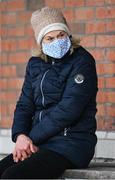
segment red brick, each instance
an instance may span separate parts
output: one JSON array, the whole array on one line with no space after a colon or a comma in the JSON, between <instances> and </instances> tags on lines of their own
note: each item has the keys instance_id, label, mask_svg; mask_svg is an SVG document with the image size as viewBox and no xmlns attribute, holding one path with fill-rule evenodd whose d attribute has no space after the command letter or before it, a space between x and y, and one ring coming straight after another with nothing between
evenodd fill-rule
<instances>
[{"instance_id":1,"label":"red brick","mask_svg":"<svg viewBox=\"0 0 115 180\"><path fill-rule=\"evenodd\" d=\"M4 8L4 3L7 3L5 2L1 2L0 0L0 12L2 12Z\"/></svg>"},{"instance_id":2,"label":"red brick","mask_svg":"<svg viewBox=\"0 0 115 180\"><path fill-rule=\"evenodd\" d=\"M103 118L99 118L97 121L97 130L105 130L106 128L104 117Z\"/></svg>"},{"instance_id":3,"label":"red brick","mask_svg":"<svg viewBox=\"0 0 115 180\"><path fill-rule=\"evenodd\" d=\"M108 106L107 108L106 106L107 111L107 115L110 117L115 117L115 107Z\"/></svg>"},{"instance_id":4,"label":"red brick","mask_svg":"<svg viewBox=\"0 0 115 180\"><path fill-rule=\"evenodd\" d=\"M94 12L93 8L80 8L82 9L78 9L75 11L75 15L76 21L78 21L81 20L79 21L84 20L90 20L94 18Z\"/></svg>"},{"instance_id":5,"label":"red brick","mask_svg":"<svg viewBox=\"0 0 115 180\"><path fill-rule=\"evenodd\" d=\"M7 62L7 54L2 52L0 58L0 64L6 64Z\"/></svg>"},{"instance_id":6,"label":"red brick","mask_svg":"<svg viewBox=\"0 0 115 180\"><path fill-rule=\"evenodd\" d=\"M1 79L0 77L0 90L6 90L7 88L7 80L5 78Z\"/></svg>"},{"instance_id":7,"label":"red brick","mask_svg":"<svg viewBox=\"0 0 115 180\"><path fill-rule=\"evenodd\" d=\"M22 23L20 24L25 23L23 24L27 23L31 24L30 23L31 14L33 13L29 12L26 11L26 13L24 10L23 12L19 12L18 15L18 23Z\"/></svg>"},{"instance_id":8,"label":"red brick","mask_svg":"<svg viewBox=\"0 0 115 180\"><path fill-rule=\"evenodd\" d=\"M33 38L29 38L27 39L19 39L18 42L18 46L20 50L30 50L34 45L34 39Z\"/></svg>"},{"instance_id":9,"label":"red brick","mask_svg":"<svg viewBox=\"0 0 115 180\"><path fill-rule=\"evenodd\" d=\"M98 19L103 18L101 19L110 18L115 18L115 7L109 7L111 6L105 7L107 6L103 7L98 7L96 10L96 18L100 18Z\"/></svg>"},{"instance_id":10,"label":"red brick","mask_svg":"<svg viewBox=\"0 0 115 180\"><path fill-rule=\"evenodd\" d=\"M2 17L2 25L3 25L6 24L4 25L15 24L16 22L16 14L15 13L11 14L12 13L8 14L10 13L6 14L3 14Z\"/></svg>"},{"instance_id":11,"label":"red brick","mask_svg":"<svg viewBox=\"0 0 115 180\"><path fill-rule=\"evenodd\" d=\"M106 22L106 31L109 32L114 32L115 30L115 21L111 21L113 22Z\"/></svg>"},{"instance_id":12,"label":"red brick","mask_svg":"<svg viewBox=\"0 0 115 180\"><path fill-rule=\"evenodd\" d=\"M100 19L101 18L106 18L107 16L107 9L104 7L99 8L99 6L96 10L96 18Z\"/></svg>"},{"instance_id":13,"label":"red brick","mask_svg":"<svg viewBox=\"0 0 115 180\"><path fill-rule=\"evenodd\" d=\"M1 30L1 37L7 36L8 34L7 35L8 31L8 28L7 27L3 27L2 25Z\"/></svg>"},{"instance_id":14,"label":"red brick","mask_svg":"<svg viewBox=\"0 0 115 180\"><path fill-rule=\"evenodd\" d=\"M111 117L108 119L108 123L109 121L110 123L109 122L110 126L109 125L107 130L110 131L115 131L115 122L114 121L115 119Z\"/></svg>"},{"instance_id":15,"label":"red brick","mask_svg":"<svg viewBox=\"0 0 115 180\"><path fill-rule=\"evenodd\" d=\"M13 116L14 112L16 106L15 103L10 103L9 105L8 103L7 112L8 110L8 115L9 115Z\"/></svg>"},{"instance_id":16,"label":"red brick","mask_svg":"<svg viewBox=\"0 0 115 180\"><path fill-rule=\"evenodd\" d=\"M12 126L12 121L13 117L7 116L6 117L2 117L2 118L0 122L0 127L5 128L13 127Z\"/></svg>"},{"instance_id":17,"label":"red brick","mask_svg":"<svg viewBox=\"0 0 115 180\"><path fill-rule=\"evenodd\" d=\"M34 36L34 32L31 26L30 25L26 25L28 26L25 26L25 36L30 36L28 37L33 36Z\"/></svg>"},{"instance_id":18,"label":"red brick","mask_svg":"<svg viewBox=\"0 0 115 180\"><path fill-rule=\"evenodd\" d=\"M90 36L90 35L86 36L85 36L81 38L81 43L80 44L87 47L95 47L95 36L93 35Z\"/></svg>"},{"instance_id":19,"label":"red brick","mask_svg":"<svg viewBox=\"0 0 115 180\"><path fill-rule=\"evenodd\" d=\"M115 45L115 35L97 35L96 40L96 46L99 47L114 47Z\"/></svg>"},{"instance_id":20,"label":"red brick","mask_svg":"<svg viewBox=\"0 0 115 180\"><path fill-rule=\"evenodd\" d=\"M97 109L97 116L105 116L105 108L104 104L98 104Z\"/></svg>"},{"instance_id":21,"label":"red brick","mask_svg":"<svg viewBox=\"0 0 115 180\"><path fill-rule=\"evenodd\" d=\"M96 64L97 73L100 75L103 74L112 74L110 75L114 74L115 70L115 64L111 64L113 63L109 64L109 63L104 64L98 63L100 64Z\"/></svg>"},{"instance_id":22,"label":"red brick","mask_svg":"<svg viewBox=\"0 0 115 180\"><path fill-rule=\"evenodd\" d=\"M102 118L99 118L99 120L97 122L98 123L98 130L106 130L106 131L112 131L115 130L115 127L114 127L114 120L112 119L112 117L109 117L108 118L106 117L104 118L103 116ZM106 118L106 119L105 119Z\"/></svg>"},{"instance_id":23,"label":"red brick","mask_svg":"<svg viewBox=\"0 0 115 180\"><path fill-rule=\"evenodd\" d=\"M50 7L57 8L64 8L64 0L57 0L59 1L53 0L45 0L45 5Z\"/></svg>"},{"instance_id":24,"label":"red brick","mask_svg":"<svg viewBox=\"0 0 115 180\"><path fill-rule=\"evenodd\" d=\"M109 127L108 131L115 131L115 124L113 119L113 124L112 122L110 129Z\"/></svg>"},{"instance_id":25,"label":"red brick","mask_svg":"<svg viewBox=\"0 0 115 180\"><path fill-rule=\"evenodd\" d=\"M72 22L68 23L69 25L70 30L72 34L85 34L85 23L70 23Z\"/></svg>"},{"instance_id":26,"label":"red brick","mask_svg":"<svg viewBox=\"0 0 115 180\"><path fill-rule=\"evenodd\" d=\"M105 78L101 77L98 77L98 87L99 89L104 88L105 88Z\"/></svg>"},{"instance_id":27,"label":"red brick","mask_svg":"<svg viewBox=\"0 0 115 180\"><path fill-rule=\"evenodd\" d=\"M103 103L107 102L107 99L106 92L102 91L98 91L97 96L97 102L99 103Z\"/></svg>"},{"instance_id":28,"label":"red brick","mask_svg":"<svg viewBox=\"0 0 115 180\"><path fill-rule=\"evenodd\" d=\"M1 26L0 29L0 33L1 35L2 30ZM0 20L1 22L1 17Z\"/></svg>"},{"instance_id":29,"label":"red brick","mask_svg":"<svg viewBox=\"0 0 115 180\"><path fill-rule=\"evenodd\" d=\"M115 4L115 0L105 0L106 5L107 4L111 4L109 5Z\"/></svg>"},{"instance_id":30,"label":"red brick","mask_svg":"<svg viewBox=\"0 0 115 180\"><path fill-rule=\"evenodd\" d=\"M115 72L115 64L111 63L112 64L105 64L104 67L105 74L114 74Z\"/></svg>"},{"instance_id":31,"label":"red brick","mask_svg":"<svg viewBox=\"0 0 115 180\"><path fill-rule=\"evenodd\" d=\"M99 1L95 0L86 0L86 6L100 6L104 5L104 0L97 0Z\"/></svg>"},{"instance_id":32,"label":"red brick","mask_svg":"<svg viewBox=\"0 0 115 180\"><path fill-rule=\"evenodd\" d=\"M0 23L2 20L1 21L2 18L2 14L0 10ZM1 33L1 25L0 27L0 35Z\"/></svg>"},{"instance_id":33,"label":"red brick","mask_svg":"<svg viewBox=\"0 0 115 180\"><path fill-rule=\"evenodd\" d=\"M68 22L73 21L75 19L74 14L74 10L72 9L67 9L69 10L64 10L63 13Z\"/></svg>"},{"instance_id":34,"label":"red brick","mask_svg":"<svg viewBox=\"0 0 115 180\"><path fill-rule=\"evenodd\" d=\"M26 68L26 63L24 64L18 64L17 69L17 77L23 78L25 74Z\"/></svg>"},{"instance_id":35,"label":"red brick","mask_svg":"<svg viewBox=\"0 0 115 180\"><path fill-rule=\"evenodd\" d=\"M16 75L16 66L13 65L9 66L4 65L0 67L0 71L1 77L15 77Z\"/></svg>"},{"instance_id":36,"label":"red brick","mask_svg":"<svg viewBox=\"0 0 115 180\"><path fill-rule=\"evenodd\" d=\"M12 92L8 91L10 92L4 92L6 91L2 92L1 91L0 97L0 101L3 102L8 102L6 103L11 102L15 102L16 101L18 97L17 93L13 91Z\"/></svg>"},{"instance_id":37,"label":"red brick","mask_svg":"<svg viewBox=\"0 0 115 180\"><path fill-rule=\"evenodd\" d=\"M22 87L23 81L23 79L19 78L11 78L13 79L9 78L8 81L8 89L10 89L14 90L19 89L19 91Z\"/></svg>"},{"instance_id":38,"label":"red brick","mask_svg":"<svg viewBox=\"0 0 115 180\"><path fill-rule=\"evenodd\" d=\"M109 88L115 88L115 77L109 77L111 78L106 78L106 87Z\"/></svg>"},{"instance_id":39,"label":"red brick","mask_svg":"<svg viewBox=\"0 0 115 180\"><path fill-rule=\"evenodd\" d=\"M2 40L1 47L2 47L2 51L15 51L17 48L17 44L16 40L11 39L9 40Z\"/></svg>"},{"instance_id":40,"label":"red brick","mask_svg":"<svg viewBox=\"0 0 115 180\"><path fill-rule=\"evenodd\" d=\"M86 33L89 34L100 33L104 33L106 29L106 24L103 22L94 23L96 22L92 23L86 23Z\"/></svg>"},{"instance_id":41,"label":"red brick","mask_svg":"<svg viewBox=\"0 0 115 180\"><path fill-rule=\"evenodd\" d=\"M100 75L105 74L104 64L98 63L100 64L96 64L97 73Z\"/></svg>"},{"instance_id":42,"label":"red brick","mask_svg":"<svg viewBox=\"0 0 115 180\"><path fill-rule=\"evenodd\" d=\"M107 102L114 103L115 103L115 92L107 92L106 94L107 98Z\"/></svg>"},{"instance_id":43,"label":"red brick","mask_svg":"<svg viewBox=\"0 0 115 180\"><path fill-rule=\"evenodd\" d=\"M25 31L24 26L15 26L17 27L8 28L7 35L11 37L14 36L12 37L17 37L24 36L25 35Z\"/></svg>"},{"instance_id":44,"label":"red brick","mask_svg":"<svg viewBox=\"0 0 115 180\"><path fill-rule=\"evenodd\" d=\"M108 131L115 131L115 127L114 118L113 117L109 117L106 123L107 124L106 129Z\"/></svg>"},{"instance_id":45,"label":"red brick","mask_svg":"<svg viewBox=\"0 0 115 180\"><path fill-rule=\"evenodd\" d=\"M1 116L7 116L7 104L2 104L4 103L0 104Z\"/></svg>"},{"instance_id":46,"label":"red brick","mask_svg":"<svg viewBox=\"0 0 115 180\"><path fill-rule=\"evenodd\" d=\"M6 2L5 7L5 9L3 10L10 11L15 11L24 10L25 8L25 0L19 0L21 1L14 0Z\"/></svg>"},{"instance_id":47,"label":"red brick","mask_svg":"<svg viewBox=\"0 0 115 180\"><path fill-rule=\"evenodd\" d=\"M79 1L75 0L65 0L65 7L75 7L84 6L84 0L77 0Z\"/></svg>"},{"instance_id":48,"label":"red brick","mask_svg":"<svg viewBox=\"0 0 115 180\"><path fill-rule=\"evenodd\" d=\"M18 52L14 53L10 53L9 56L8 60L11 65L12 63L15 64L19 64L27 62L28 57L28 53L24 52Z\"/></svg>"},{"instance_id":49,"label":"red brick","mask_svg":"<svg viewBox=\"0 0 115 180\"><path fill-rule=\"evenodd\" d=\"M8 40L2 40L1 45L2 52L3 51L9 51L9 49Z\"/></svg>"},{"instance_id":50,"label":"red brick","mask_svg":"<svg viewBox=\"0 0 115 180\"><path fill-rule=\"evenodd\" d=\"M96 61L103 61L105 57L105 49L98 49L94 48L96 49L90 50L90 52L94 57Z\"/></svg>"},{"instance_id":51,"label":"red brick","mask_svg":"<svg viewBox=\"0 0 115 180\"><path fill-rule=\"evenodd\" d=\"M115 49L108 49L106 54L107 58L107 60L111 61L115 61Z\"/></svg>"}]
</instances>

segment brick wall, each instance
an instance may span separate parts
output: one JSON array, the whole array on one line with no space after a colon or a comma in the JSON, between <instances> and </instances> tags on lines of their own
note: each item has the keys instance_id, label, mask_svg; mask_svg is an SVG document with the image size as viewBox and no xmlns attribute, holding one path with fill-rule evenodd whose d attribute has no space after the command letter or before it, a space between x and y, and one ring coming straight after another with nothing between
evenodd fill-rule
<instances>
[{"instance_id":1,"label":"brick wall","mask_svg":"<svg viewBox=\"0 0 115 180\"><path fill-rule=\"evenodd\" d=\"M98 126L98 130L103 130L110 131L115 130L115 112L114 108L115 100L115 75L114 77L115 69L115 20L115 0L53 0L1 0L0 5L1 19L0 17L1 23L0 31L1 35L1 51L2 51L0 59L0 112L1 110L0 119L0 127L7 128L11 127L15 105L20 93L21 86L22 86L26 63L31 55L30 52L31 47L35 47L36 45L33 34L30 24L30 17L32 12L37 9L45 5L62 9L65 16L68 19L69 25L73 34L81 38L81 44L85 47L92 53L96 60L97 69L99 81L99 90L97 98L98 107L97 120Z\"/></svg>"}]
</instances>

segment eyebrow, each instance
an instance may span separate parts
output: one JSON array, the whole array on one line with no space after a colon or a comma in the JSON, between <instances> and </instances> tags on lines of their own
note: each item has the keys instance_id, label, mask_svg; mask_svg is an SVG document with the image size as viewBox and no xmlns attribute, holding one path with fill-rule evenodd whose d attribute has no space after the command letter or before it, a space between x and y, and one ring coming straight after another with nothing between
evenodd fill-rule
<instances>
[{"instance_id":1,"label":"eyebrow","mask_svg":"<svg viewBox=\"0 0 115 180\"><path fill-rule=\"evenodd\" d=\"M57 36L65 32L62 31L58 33ZM48 35L47 37L46 35L46 38L53 37L52 35Z\"/></svg>"}]
</instances>

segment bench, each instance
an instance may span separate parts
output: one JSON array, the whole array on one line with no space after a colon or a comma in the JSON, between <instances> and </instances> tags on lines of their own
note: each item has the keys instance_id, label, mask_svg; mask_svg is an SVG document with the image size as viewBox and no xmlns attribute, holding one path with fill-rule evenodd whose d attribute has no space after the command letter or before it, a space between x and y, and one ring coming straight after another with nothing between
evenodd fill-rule
<instances>
[{"instance_id":1,"label":"bench","mask_svg":"<svg viewBox=\"0 0 115 180\"><path fill-rule=\"evenodd\" d=\"M115 160L113 160L109 161L105 159L104 162L91 162L88 168L84 169L69 169L65 171L61 178L64 179L89 179L93 180L94 179L104 179L108 180L113 179L115 180Z\"/></svg>"}]
</instances>

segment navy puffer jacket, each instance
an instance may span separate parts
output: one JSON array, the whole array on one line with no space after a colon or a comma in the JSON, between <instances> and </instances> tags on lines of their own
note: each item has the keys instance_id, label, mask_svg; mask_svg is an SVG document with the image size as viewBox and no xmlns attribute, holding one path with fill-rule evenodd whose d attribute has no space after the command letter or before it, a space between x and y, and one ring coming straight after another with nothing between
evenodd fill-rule
<instances>
[{"instance_id":1,"label":"navy puffer jacket","mask_svg":"<svg viewBox=\"0 0 115 180\"><path fill-rule=\"evenodd\" d=\"M26 70L25 80L23 85L21 94L16 106L14 114L14 120L12 130L12 137L13 141L16 141L16 136L22 133L25 134L31 138L34 144L35 144L42 148L46 148L57 152L61 154L68 159L79 168L87 167L94 154L95 147L97 140L95 133L96 127L96 121L95 117L96 111L96 96L98 88L97 87L97 77L95 65L95 61L89 52L87 52L82 46L76 48L73 54L67 53L63 58L59 59L55 59L48 57L48 62L46 62L41 59L37 57L32 57L29 61Z\"/></svg>"}]
</instances>

